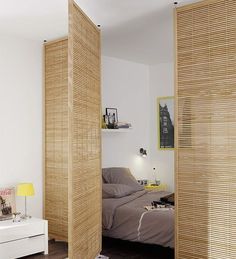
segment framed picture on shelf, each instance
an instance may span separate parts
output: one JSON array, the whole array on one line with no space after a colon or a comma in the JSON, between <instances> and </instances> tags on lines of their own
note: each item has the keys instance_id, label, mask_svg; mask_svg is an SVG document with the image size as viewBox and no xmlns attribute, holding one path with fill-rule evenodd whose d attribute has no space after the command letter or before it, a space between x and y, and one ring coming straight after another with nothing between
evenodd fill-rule
<instances>
[{"instance_id":1,"label":"framed picture on shelf","mask_svg":"<svg viewBox=\"0 0 236 259\"><path fill-rule=\"evenodd\" d=\"M118 123L118 115L117 108L106 108L106 114L108 118L108 124L114 125Z\"/></svg>"},{"instance_id":2,"label":"framed picture on shelf","mask_svg":"<svg viewBox=\"0 0 236 259\"><path fill-rule=\"evenodd\" d=\"M157 99L157 103L158 119L157 117L158 123L158 149L163 150L169 150L174 149L174 97L172 96L168 96L166 97L161 97Z\"/></svg>"},{"instance_id":3,"label":"framed picture on shelf","mask_svg":"<svg viewBox=\"0 0 236 259\"><path fill-rule=\"evenodd\" d=\"M12 214L16 211L15 194L15 189L13 188L0 188L0 221L10 219L12 218Z\"/></svg>"}]
</instances>

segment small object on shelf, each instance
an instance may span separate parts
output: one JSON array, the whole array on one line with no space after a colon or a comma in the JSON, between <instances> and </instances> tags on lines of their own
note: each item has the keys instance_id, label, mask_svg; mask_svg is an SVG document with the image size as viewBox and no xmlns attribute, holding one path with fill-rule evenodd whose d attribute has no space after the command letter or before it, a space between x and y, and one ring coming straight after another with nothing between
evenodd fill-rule
<instances>
[{"instance_id":1,"label":"small object on shelf","mask_svg":"<svg viewBox=\"0 0 236 259\"><path fill-rule=\"evenodd\" d=\"M132 128L132 127L131 123L123 122L118 122L117 124L117 128Z\"/></svg>"},{"instance_id":2,"label":"small object on shelf","mask_svg":"<svg viewBox=\"0 0 236 259\"><path fill-rule=\"evenodd\" d=\"M21 213L20 212L16 212L14 213L13 214L13 222L20 222L21 220L21 216L20 218Z\"/></svg>"},{"instance_id":3,"label":"small object on shelf","mask_svg":"<svg viewBox=\"0 0 236 259\"><path fill-rule=\"evenodd\" d=\"M123 129L102 129L102 132L107 133L125 133L130 132L131 128L127 129L121 128Z\"/></svg>"},{"instance_id":4,"label":"small object on shelf","mask_svg":"<svg viewBox=\"0 0 236 259\"><path fill-rule=\"evenodd\" d=\"M132 125L130 123L126 122L119 122L118 119L118 115L117 108L106 108L106 113L107 114L103 115L102 122L102 128L105 129L105 128L112 129L127 129L132 127Z\"/></svg>"},{"instance_id":5,"label":"small object on shelf","mask_svg":"<svg viewBox=\"0 0 236 259\"><path fill-rule=\"evenodd\" d=\"M103 115L101 126L102 126L102 129L107 129L107 122L106 124L107 119L107 115Z\"/></svg>"},{"instance_id":6,"label":"small object on shelf","mask_svg":"<svg viewBox=\"0 0 236 259\"><path fill-rule=\"evenodd\" d=\"M132 125L130 123L126 122L119 122L118 119L118 115L117 108L106 108L106 114L102 116L102 121L101 125L102 129L112 129L110 130L117 129L127 129L132 128Z\"/></svg>"},{"instance_id":7,"label":"small object on shelf","mask_svg":"<svg viewBox=\"0 0 236 259\"><path fill-rule=\"evenodd\" d=\"M155 181L153 182L149 182L149 185L152 186L159 186L161 183L160 179L155 179Z\"/></svg>"},{"instance_id":8,"label":"small object on shelf","mask_svg":"<svg viewBox=\"0 0 236 259\"><path fill-rule=\"evenodd\" d=\"M157 179L156 176L156 169L154 166L153 169L154 181L155 182L150 185L155 186L161 185L159 184L161 183L160 179Z\"/></svg>"},{"instance_id":9,"label":"small object on shelf","mask_svg":"<svg viewBox=\"0 0 236 259\"><path fill-rule=\"evenodd\" d=\"M137 181L140 185L145 186L148 184L148 180L146 179L141 179L137 180Z\"/></svg>"},{"instance_id":10,"label":"small object on shelf","mask_svg":"<svg viewBox=\"0 0 236 259\"><path fill-rule=\"evenodd\" d=\"M104 118L104 120L106 124L108 129L113 129L117 128L118 119L118 115L117 108L106 108L106 114Z\"/></svg>"},{"instance_id":11,"label":"small object on shelf","mask_svg":"<svg viewBox=\"0 0 236 259\"><path fill-rule=\"evenodd\" d=\"M109 123L108 119L108 115L103 115L104 121L104 122L107 126Z\"/></svg>"},{"instance_id":12,"label":"small object on shelf","mask_svg":"<svg viewBox=\"0 0 236 259\"><path fill-rule=\"evenodd\" d=\"M107 126L108 129L116 129L115 124L113 123L109 123Z\"/></svg>"},{"instance_id":13,"label":"small object on shelf","mask_svg":"<svg viewBox=\"0 0 236 259\"><path fill-rule=\"evenodd\" d=\"M108 117L108 123L111 124L118 123L118 115L117 108L106 108L106 114Z\"/></svg>"}]
</instances>

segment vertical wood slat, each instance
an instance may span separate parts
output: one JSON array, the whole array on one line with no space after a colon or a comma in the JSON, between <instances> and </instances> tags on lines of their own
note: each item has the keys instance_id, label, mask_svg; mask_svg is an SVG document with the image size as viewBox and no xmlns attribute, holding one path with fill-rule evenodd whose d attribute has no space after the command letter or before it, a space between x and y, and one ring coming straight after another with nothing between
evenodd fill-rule
<instances>
[{"instance_id":1,"label":"vertical wood slat","mask_svg":"<svg viewBox=\"0 0 236 259\"><path fill-rule=\"evenodd\" d=\"M49 234L50 238L67 241L68 239L68 104L68 40L62 40L45 44L45 204L44 215L49 224Z\"/></svg>"},{"instance_id":2,"label":"vertical wood slat","mask_svg":"<svg viewBox=\"0 0 236 259\"><path fill-rule=\"evenodd\" d=\"M176 18L177 68L176 75L177 79L176 92L178 116L178 134L176 142L176 190L177 194L176 217L176 259L202 258L215 259L229 259L236 258L236 129L236 123L235 119L236 109L236 1L232 0L201 1L203 2L176 9Z\"/></svg>"},{"instance_id":3,"label":"vertical wood slat","mask_svg":"<svg viewBox=\"0 0 236 259\"><path fill-rule=\"evenodd\" d=\"M68 44L69 52L69 258L84 259L93 259L100 253L101 249L101 158L100 141L101 137L100 116L100 52L100 33L97 28L72 0L69 3L69 40Z\"/></svg>"}]
</instances>

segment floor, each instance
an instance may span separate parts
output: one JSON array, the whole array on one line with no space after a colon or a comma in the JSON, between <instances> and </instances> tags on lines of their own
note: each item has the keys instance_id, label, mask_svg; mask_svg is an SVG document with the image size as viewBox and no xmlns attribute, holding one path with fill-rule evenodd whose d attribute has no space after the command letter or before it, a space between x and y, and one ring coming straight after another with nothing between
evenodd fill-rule
<instances>
[{"instance_id":1,"label":"floor","mask_svg":"<svg viewBox=\"0 0 236 259\"><path fill-rule=\"evenodd\" d=\"M165 248L158 246L150 245L146 245L124 241L107 238L103 238L103 249L101 254L108 256L111 259L126 259L124 258L131 259L174 259L174 249ZM34 255L32 256L24 257L24 259L65 259L67 256L67 244L63 242L57 242L49 241L49 255L45 256L41 254Z\"/></svg>"},{"instance_id":2,"label":"floor","mask_svg":"<svg viewBox=\"0 0 236 259\"><path fill-rule=\"evenodd\" d=\"M21 258L22 259L57 259L65 259L67 257L68 249L67 243L63 242L61 242L49 241L49 254L45 256L42 254L38 254Z\"/></svg>"},{"instance_id":3,"label":"floor","mask_svg":"<svg viewBox=\"0 0 236 259\"><path fill-rule=\"evenodd\" d=\"M107 238L103 238L103 250L101 254L108 256L111 259L121 259L125 258L132 259L174 259L174 250L169 248L164 248L160 246L151 245L147 245L125 241L118 240Z\"/></svg>"}]
</instances>

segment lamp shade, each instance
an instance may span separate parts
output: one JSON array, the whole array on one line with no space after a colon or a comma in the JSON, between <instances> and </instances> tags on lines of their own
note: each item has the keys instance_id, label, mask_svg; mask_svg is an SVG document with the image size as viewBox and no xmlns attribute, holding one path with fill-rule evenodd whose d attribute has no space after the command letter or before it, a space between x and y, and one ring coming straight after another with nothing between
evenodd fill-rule
<instances>
[{"instance_id":1,"label":"lamp shade","mask_svg":"<svg viewBox=\"0 0 236 259\"><path fill-rule=\"evenodd\" d=\"M33 184L31 183L20 183L19 185L18 183L17 190L17 196L34 196L35 193Z\"/></svg>"}]
</instances>

